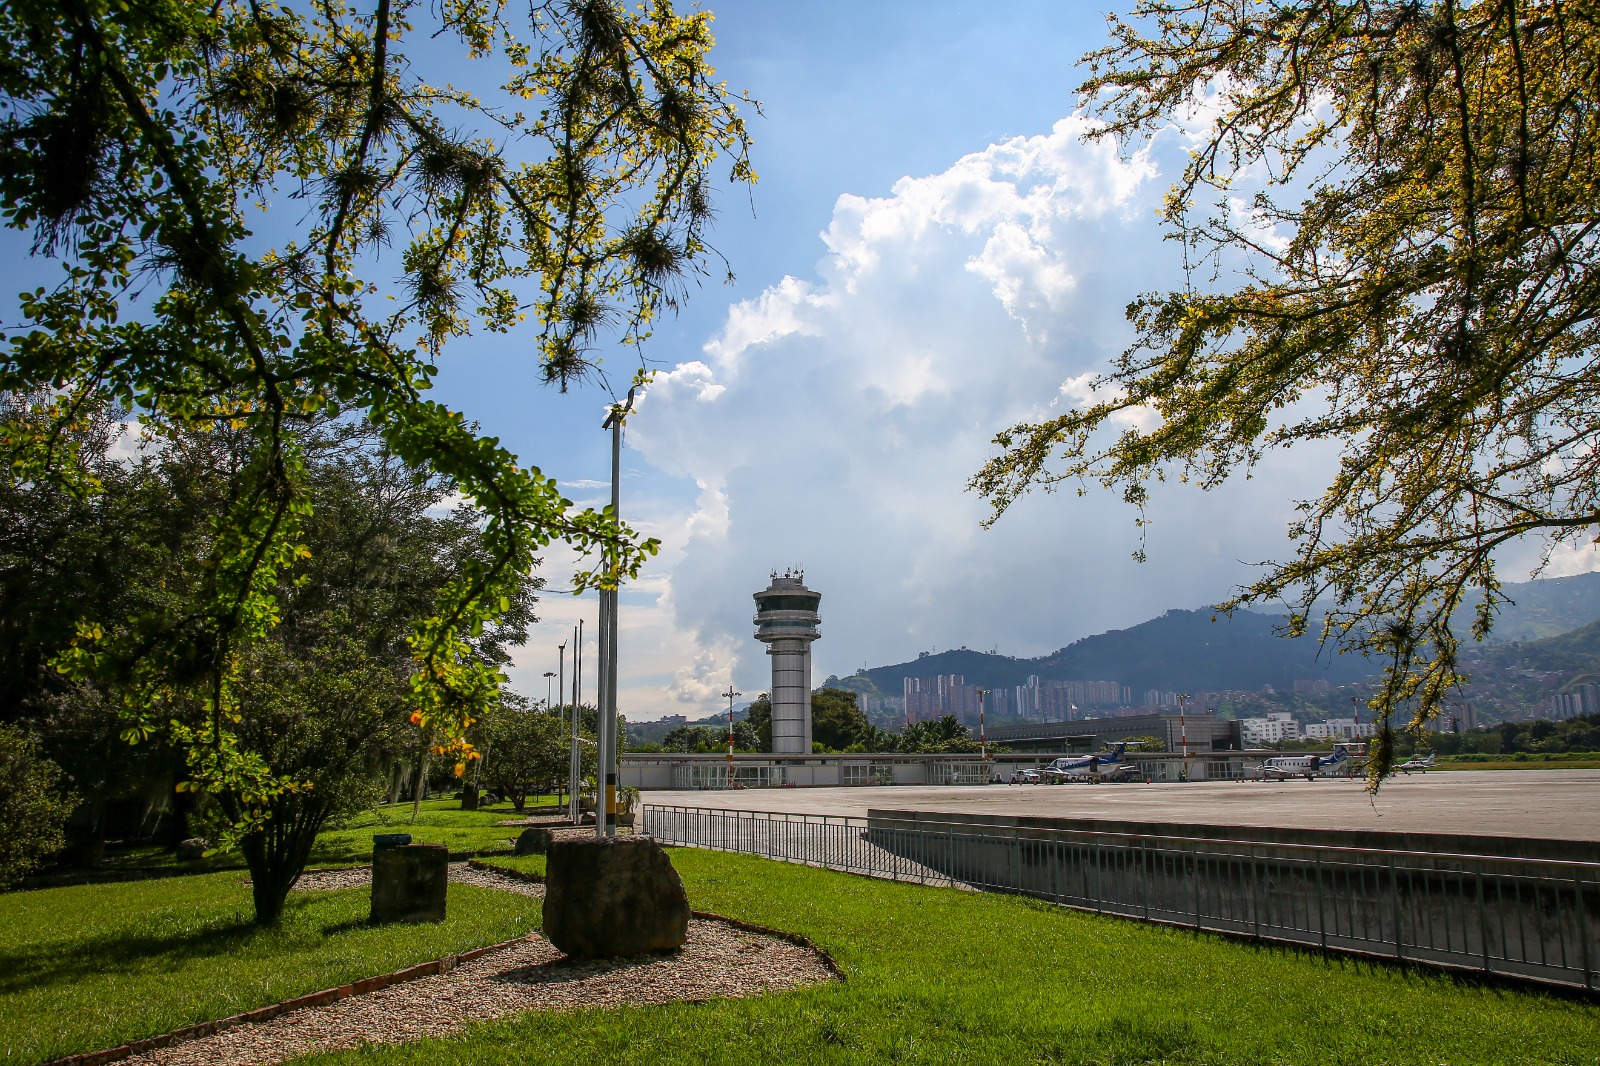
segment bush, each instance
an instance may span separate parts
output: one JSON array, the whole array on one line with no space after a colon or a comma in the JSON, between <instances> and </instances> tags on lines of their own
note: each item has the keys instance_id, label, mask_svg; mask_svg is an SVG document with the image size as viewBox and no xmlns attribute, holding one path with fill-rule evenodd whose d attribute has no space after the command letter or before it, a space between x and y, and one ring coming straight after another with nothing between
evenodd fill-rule
<instances>
[{"instance_id":1,"label":"bush","mask_svg":"<svg viewBox=\"0 0 1600 1066\"><path fill-rule=\"evenodd\" d=\"M0 890L12 886L42 860L63 847L63 827L76 801L74 797L58 792L61 768L41 755L36 739L14 727L0 724Z\"/></svg>"}]
</instances>

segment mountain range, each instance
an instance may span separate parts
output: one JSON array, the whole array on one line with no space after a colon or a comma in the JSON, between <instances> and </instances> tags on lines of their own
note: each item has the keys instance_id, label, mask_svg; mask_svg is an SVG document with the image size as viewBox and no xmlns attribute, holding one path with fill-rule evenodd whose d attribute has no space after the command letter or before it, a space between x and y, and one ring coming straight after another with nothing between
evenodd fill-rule
<instances>
[{"instance_id":1,"label":"mountain range","mask_svg":"<svg viewBox=\"0 0 1600 1066\"><path fill-rule=\"evenodd\" d=\"M1313 635L1290 639L1278 635L1288 619L1246 610L1226 617L1208 610L1175 610L1129 628L1088 636L1043 657L1021 658L963 648L922 654L912 661L865 669L848 678L831 678L825 683L871 694L900 695L904 679L958 674L969 684L995 688L1022 685L1031 674L1043 680L1111 681L1130 687L1137 702L1149 688L1171 691L1258 690L1269 684L1282 689L1301 679L1326 679L1331 686L1357 681L1377 671L1375 665L1355 654L1338 654ZM1537 656L1540 662L1564 662L1594 646L1600 631L1584 636L1572 632L1600 620L1600 572L1508 585L1503 589L1512 602L1502 608L1491 641L1524 641L1519 654ZM1463 637L1472 617L1467 609L1458 616ZM1554 638L1569 633L1572 649Z\"/></svg>"}]
</instances>

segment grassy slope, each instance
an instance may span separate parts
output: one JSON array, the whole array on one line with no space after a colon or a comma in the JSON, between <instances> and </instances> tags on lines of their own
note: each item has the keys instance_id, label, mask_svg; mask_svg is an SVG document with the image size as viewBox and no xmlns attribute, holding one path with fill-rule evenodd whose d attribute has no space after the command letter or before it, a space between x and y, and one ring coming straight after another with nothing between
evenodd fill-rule
<instances>
[{"instance_id":1,"label":"grassy slope","mask_svg":"<svg viewBox=\"0 0 1600 1066\"><path fill-rule=\"evenodd\" d=\"M517 936L539 923L539 903L527 897L458 885L450 887L447 921L439 925L367 926L369 895L367 889L293 894L282 927L269 931L252 927L249 889L236 872L136 882L0 894L0 1063L23 1064L119 1044Z\"/></svg>"},{"instance_id":2,"label":"grassy slope","mask_svg":"<svg viewBox=\"0 0 1600 1066\"><path fill-rule=\"evenodd\" d=\"M522 1018L479 1026L451 1039L318 1057L301 1062L490 1066L494 1064L630 1062L653 1066L778 1063L1175 1063L1414 1064L1545 1063L1593 1066L1600 1043L1600 1008L1533 994L1479 987L1440 976L1248 945L1066 911L1018 898L900 885L736 856L676 849L673 854L696 906L803 933L829 950L851 976L849 982L749 1000Z\"/></svg>"}]
</instances>

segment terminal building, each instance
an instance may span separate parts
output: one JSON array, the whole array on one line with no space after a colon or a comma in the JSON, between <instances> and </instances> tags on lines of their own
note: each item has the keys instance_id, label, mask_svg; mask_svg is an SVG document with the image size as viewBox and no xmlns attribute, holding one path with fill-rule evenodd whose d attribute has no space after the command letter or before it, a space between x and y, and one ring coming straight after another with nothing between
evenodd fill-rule
<instances>
[{"instance_id":1,"label":"terminal building","mask_svg":"<svg viewBox=\"0 0 1600 1066\"><path fill-rule=\"evenodd\" d=\"M1246 776L1247 768L1277 752L1249 750L1241 743L1239 723L1203 713L1156 714L1055 723L1024 724L989 730L990 758L986 763L976 754L835 753L831 754L757 753L734 755L731 780L728 760L725 754L629 753L623 756L622 783L645 790L892 785L962 785L1009 779L1017 770L1041 767L1055 756L1106 750L1121 742L1152 737L1164 745L1165 751L1129 753L1143 780L1156 781L1236 779Z\"/></svg>"}]
</instances>

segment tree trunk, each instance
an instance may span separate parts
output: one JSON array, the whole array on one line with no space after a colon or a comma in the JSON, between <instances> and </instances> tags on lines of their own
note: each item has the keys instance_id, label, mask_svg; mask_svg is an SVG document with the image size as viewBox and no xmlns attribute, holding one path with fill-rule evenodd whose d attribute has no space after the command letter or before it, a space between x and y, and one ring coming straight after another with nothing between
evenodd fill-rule
<instances>
[{"instance_id":1,"label":"tree trunk","mask_svg":"<svg viewBox=\"0 0 1600 1066\"><path fill-rule=\"evenodd\" d=\"M260 829L245 836L239 843L251 876L255 925L275 926L281 918L287 895L303 870L316 836L327 818L327 811L321 804L302 806L296 799L286 803L273 805L270 818Z\"/></svg>"}]
</instances>

